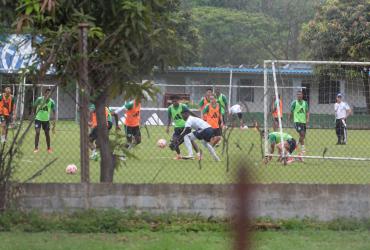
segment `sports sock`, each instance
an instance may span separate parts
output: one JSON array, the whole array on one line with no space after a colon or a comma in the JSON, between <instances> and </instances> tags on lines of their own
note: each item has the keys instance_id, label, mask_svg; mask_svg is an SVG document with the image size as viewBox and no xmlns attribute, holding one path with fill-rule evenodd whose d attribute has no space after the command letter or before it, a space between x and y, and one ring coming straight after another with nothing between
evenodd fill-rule
<instances>
[{"instance_id":1,"label":"sports sock","mask_svg":"<svg viewBox=\"0 0 370 250\"><path fill-rule=\"evenodd\" d=\"M190 139L189 136L190 135L185 135L184 139L184 143L186 147L188 152L188 156L193 156L192 144Z\"/></svg>"},{"instance_id":2,"label":"sports sock","mask_svg":"<svg viewBox=\"0 0 370 250\"><path fill-rule=\"evenodd\" d=\"M210 144L203 140L202 141L203 145L206 147L212 156L216 161L220 161L220 159L217 155L215 150L214 149Z\"/></svg>"}]
</instances>

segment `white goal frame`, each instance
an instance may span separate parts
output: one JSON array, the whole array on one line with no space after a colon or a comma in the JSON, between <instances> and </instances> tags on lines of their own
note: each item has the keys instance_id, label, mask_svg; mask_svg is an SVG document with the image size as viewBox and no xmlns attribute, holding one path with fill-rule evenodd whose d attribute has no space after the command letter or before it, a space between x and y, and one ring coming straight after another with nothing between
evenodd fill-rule
<instances>
[{"instance_id":1,"label":"white goal frame","mask_svg":"<svg viewBox=\"0 0 370 250\"><path fill-rule=\"evenodd\" d=\"M278 100L278 87L276 77L276 73L275 64L294 64L300 64L323 65L342 65L365 66L370 66L370 62L362 62L340 61L310 61L288 60L264 60L264 122L264 157L268 156L277 157L280 155L276 154L270 154L268 146L268 114L269 108L268 104L269 100L268 95L268 89L270 88L268 85L268 78L269 68L271 68L270 72L272 75L274 83L275 96ZM316 159L346 160L361 161L370 161L370 158L362 157L338 157L326 156L299 156L303 158ZM279 131L282 136L282 132L283 134L280 110L278 108L278 113ZM283 157L285 154L285 150L282 146L282 151ZM281 140L281 145L283 145L285 141Z\"/></svg>"}]
</instances>

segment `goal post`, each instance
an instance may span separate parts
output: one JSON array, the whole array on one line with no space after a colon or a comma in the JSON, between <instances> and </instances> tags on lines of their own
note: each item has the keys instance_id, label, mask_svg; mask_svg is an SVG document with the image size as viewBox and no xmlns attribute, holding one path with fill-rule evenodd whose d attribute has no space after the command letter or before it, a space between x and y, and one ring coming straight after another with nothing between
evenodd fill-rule
<instances>
[{"instance_id":1,"label":"goal post","mask_svg":"<svg viewBox=\"0 0 370 250\"><path fill-rule=\"evenodd\" d=\"M266 132L264 138L264 155L277 157L277 154L270 154L269 150L268 133L274 130L283 138L282 134L287 133L295 139L298 145L295 154L305 151L300 157L306 160L319 159L364 161L370 161L370 151L366 149L370 138L366 130L370 130L370 109L369 76L370 62L320 61L267 60L264 60L264 66L263 104L264 120L263 125ZM299 122L294 116L303 117L297 113L304 110L299 110L302 101L296 102L299 90L302 94L304 102L308 104L307 116ZM274 109L274 100L279 100L278 103L282 102L283 114L280 114L280 108ZM273 120L272 108L277 114ZM282 156L286 155L283 148ZM291 113L293 118L288 120ZM306 125L305 119L309 119ZM281 146L284 143L282 139Z\"/></svg>"}]
</instances>

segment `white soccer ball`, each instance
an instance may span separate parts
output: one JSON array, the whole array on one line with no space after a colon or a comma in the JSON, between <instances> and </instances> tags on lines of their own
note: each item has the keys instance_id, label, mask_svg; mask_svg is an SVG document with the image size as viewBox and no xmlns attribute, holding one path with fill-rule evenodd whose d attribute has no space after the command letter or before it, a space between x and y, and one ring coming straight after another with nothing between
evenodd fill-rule
<instances>
[{"instance_id":1,"label":"white soccer ball","mask_svg":"<svg viewBox=\"0 0 370 250\"><path fill-rule=\"evenodd\" d=\"M166 147L167 143L165 139L159 139L157 142L157 146L161 148L162 148Z\"/></svg>"},{"instance_id":2,"label":"white soccer ball","mask_svg":"<svg viewBox=\"0 0 370 250\"><path fill-rule=\"evenodd\" d=\"M65 171L66 171L67 174L76 174L77 170L77 166L73 164L71 164L67 166Z\"/></svg>"}]
</instances>

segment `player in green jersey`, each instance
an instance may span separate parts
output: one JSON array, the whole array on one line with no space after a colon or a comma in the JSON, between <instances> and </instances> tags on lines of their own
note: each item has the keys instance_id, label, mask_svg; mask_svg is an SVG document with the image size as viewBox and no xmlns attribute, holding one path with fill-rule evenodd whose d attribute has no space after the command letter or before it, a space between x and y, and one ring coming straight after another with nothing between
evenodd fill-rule
<instances>
[{"instance_id":1,"label":"player in green jersey","mask_svg":"<svg viewBox=\"0 0 370 250\"><path fill-rule=\"evenodd\" d=\"M35 144L34 153L37 153L39 150L38 146L39 144L39 140L41 127L44 131L47 145L47 152L52 153L50 138L50 114L52 111L54 118L54 119L52 123L53 127L54 130L55 126L55 118L56 120L55 110L56 106L54 101L50 98L51 93L51 89L47 88L44 92L43 96L37 98L34 104L35 122Z\"/></svg>"},{"instance_id":2,"label":"player in green jersey","mask_svg":"<svg viewBox=\"0 0 370 250\"><path fill-rule=\"evenodd\" d=\"M287 156L287 161L286 161L288 164L294 162L294 158L290 157L290 156L294 151L296 147L296 142L294 138L290 135L288 133L272 132L268 134L268 139L270 146L270 154L273 154L275 150L276 145L278 149L279 159L277 160L282 161L283 159L283 148L281 143L283 140L283 143L285 151L285 156ZM272 160L272 156L267 156L265 159L265 164Z\"/></svg>"},{"instance_id":3,"label":"player in green jersey","mask_svg":"<svg viewBox=\"0 0 370 250\"><path fill-rule=\"evenodd\" d=\"M181 98L177 95L173 95L171 98L172 103L168 108L168 122L166 130L167 133L169 133L170 126L173 120L174 128L174 132L172 136L172 138L170 142L169 147L172 151L176 151L176 156L177 157L173 158L177 160L182 159L181 153L179 147L184 141L182 138L180 141L178 139L183 131L185 127L185 121L182 116L182 112L186 107L187 109L187 105L184 104L179 102Z\"/></svg>"},{"instance_id":4,"label":"player in green jersey","mask_svg":"<svg viewBox=\"0 0 370 250\"><path fill-rule=\"evenodd\" d=\"M297 100L294 100L291 105L291 112L289 115L289 120L293 119L294 125L296 130L299 134L300 138L299 137L299 142L301 145L301 152L305 154L305 141L304 143L306 133L306 129L309 122L309 108L308 103L304 100L303 99L303 94L301 90L297 92Z\"/></svg>"}]
</instances>

